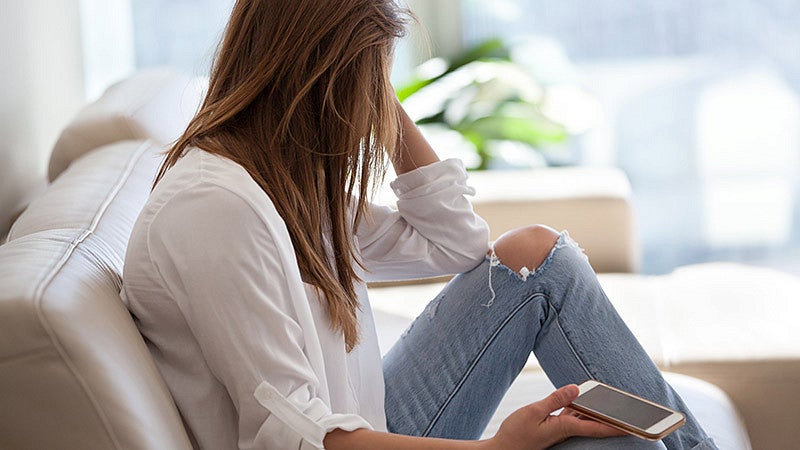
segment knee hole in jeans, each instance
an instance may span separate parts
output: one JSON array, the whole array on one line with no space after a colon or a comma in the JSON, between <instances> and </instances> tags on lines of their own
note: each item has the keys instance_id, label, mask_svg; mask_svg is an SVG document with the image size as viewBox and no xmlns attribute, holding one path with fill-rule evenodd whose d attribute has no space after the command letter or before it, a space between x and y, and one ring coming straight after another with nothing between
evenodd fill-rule
<instances>
[{"instance_id":1,"label":"knee hole in jeans","mask_svg":"<svg viewBox=\"0 0 800 450\"><path fill-rule=\"evenodd\" d=\"M525 277L541 265L554 247L560 236L558 232L547 226L537 224L510 230L499 237L494 243L491 254L497 258L507 267Z\"/></svg>"},{"instance_id":2,"label":"knee hole in jeans","mask_svg":"<svg viewBox=\"0 0 800 450\"><path fill-rule=\"evenodd\" d=\"M492 268L502 263L510 270L515 272L521 277L522 281L526 281L529 275L542 265L549 254L560 238L560 234L551 228L543 225L532 225L511 230L500 236L489 251L491 261L489 269L488 285L492 297L482 306L491 307L496 298L496 292L493 285L492 274Z\"/></svg>"}]
</instances>

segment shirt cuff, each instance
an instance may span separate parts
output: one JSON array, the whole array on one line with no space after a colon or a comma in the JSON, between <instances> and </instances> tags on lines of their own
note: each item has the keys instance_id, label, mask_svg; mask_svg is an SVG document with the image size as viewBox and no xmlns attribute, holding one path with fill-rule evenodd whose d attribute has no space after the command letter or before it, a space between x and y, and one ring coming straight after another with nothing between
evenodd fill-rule
<instances>
[{"instance_id":1,"label":"shirt cuff","mask_svg":"<svg viewBox=\"0 0 800 450\"><path fill-rule=\"evenodd\" d=\"M354 414L333 414L328 407L318 397L308 399L307 390L303 387L295 391L287 397L283 395L273 386L264 380L256 389L254 395L257 401L270 412L270 416L264 423L259 431L259 436L266 436L268 441L277 443L281 448L324 449L323 441L327 434L336 429L341 429L345 431L353 431L360 428L374 429L364 418Z\"/></svg>"},{"instance_id":2,"label":"shirt cuff","mask_svg":"<svg viewBox=\"0 0 800 450\"><path fill-rule=\"evenodd\" d=\"M474 195L474 189L466 186L467 174L462 161L458 159L451 158L424 166L398 176L390 185L398 198L411 198L423 196L455 184L460 184L466 188L465 194Z\"/></svg>"}]
</instances>

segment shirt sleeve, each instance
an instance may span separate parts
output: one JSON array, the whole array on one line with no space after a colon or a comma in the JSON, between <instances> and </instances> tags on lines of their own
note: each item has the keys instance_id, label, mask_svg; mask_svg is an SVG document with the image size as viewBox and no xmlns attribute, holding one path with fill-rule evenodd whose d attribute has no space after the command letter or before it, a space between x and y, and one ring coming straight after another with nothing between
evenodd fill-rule
<instances>
[{"instance_id":1,"label":"shirt sleeve","mask_svg":"<svg viewBox=\"0 0 800 450\"><path fill-rule=\"evenodd\" d=\"M387 206L371 205L371 216L362 220L357 233L360 253L368 272L365 276L368 282L437 276L464 272L474 267L482 261L488 250L489 228L485 221L475 214L467 196L475 195L474 189L467 185L467 173L461 160L449 159L422 167L401 175L390 185L398 198L396 210Z\"/></svg>"},{"instance_id":2,"label":"shirt sleeve","mask_svg":"<svg viewBox=\"0 0 800 450\"><path fill-rule=\"evenodd\" d=\"M303 331L298 323L278 246L264 219L243 199L236 194L219 186L201 184L181 191L173 197L157 212L148 231L148 245L151 256L166 288L178 306L199 345L209 369L226 388L239 416L239 448L255 449L323 448L322 442L328 431L338 428L350 431L359 428L371 428L368 422L357 415L333 414L329 405L320 396L320 382L305 354Z\"/></svg>"}]
</instances>

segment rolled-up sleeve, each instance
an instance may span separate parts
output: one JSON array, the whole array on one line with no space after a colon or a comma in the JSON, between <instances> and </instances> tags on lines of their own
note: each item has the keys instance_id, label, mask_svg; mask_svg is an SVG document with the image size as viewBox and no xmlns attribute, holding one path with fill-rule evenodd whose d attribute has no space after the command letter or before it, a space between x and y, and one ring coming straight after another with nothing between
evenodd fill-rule
<instances>
[{"instance_id":1,"label":"rolled-up sleeve","mask_svg":"<svg viewBox=\"0 0 800 450\"><path fill-rule=\"evenodd\" d=\"M157 270L195 338L211 373L226 389L238 413L239 448L258 449L321 448L326 433L337 428L348 430L372 427L358 415L334 414L325 399L320 396L320 381L307 358L303 331L298 323L279 249L265 221L244 199L222 187L200 184L177 194L158 211L148 231L148 247Z\"/></svg>"},{"instance_id":2,"label":"rolled-up sleeve","mask_svg":"<svg viewBox=\"0 0 800 450\"><path fill-rule=\"evenodd\" d=\"M387 206L372 205L371 216L361 222L357 235L362 259L368 271L366 278L370 281L436 276L463 272L472 268L481 262L488 249L489 228L485 221L475 214L467 196L474 195L474 189L467 185L467 173L461 160L449 159L422 167L400 176L390 184L398 199L396 210Z\"/></svg>"}]
</instances>

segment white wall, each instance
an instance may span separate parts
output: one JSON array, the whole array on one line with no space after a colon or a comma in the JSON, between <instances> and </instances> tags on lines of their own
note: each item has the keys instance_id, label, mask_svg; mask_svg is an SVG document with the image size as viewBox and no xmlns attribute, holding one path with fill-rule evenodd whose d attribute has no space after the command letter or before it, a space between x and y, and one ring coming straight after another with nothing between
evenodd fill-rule
<instances>
[{"instance_id":1,"label":"white wall","mask_svg":"<svg viewBox=\"0 0 800 450\"><path fill-rule=\"evenodd\" d=\"M27 203L35 192L44 186L49 152L60 130L83 103L84 96L81 46L79 0L0 0L0 54L3 58L0 73L0 238L6 234L11 221Z\"/></svg>"},{"instance_id":2,"label":"white wall","mask_svg":"<svg viewBox=\"0 0 800 450\"><path fill-rule=\"evenodd\" d=\"M438 56L449 58L459 55L463 49L461 10L461 0L407 0L407 4L420 20L428 39L418 35L415 44L415 63L424 61L431 57Z\"/></svg>"}]
</instances>

